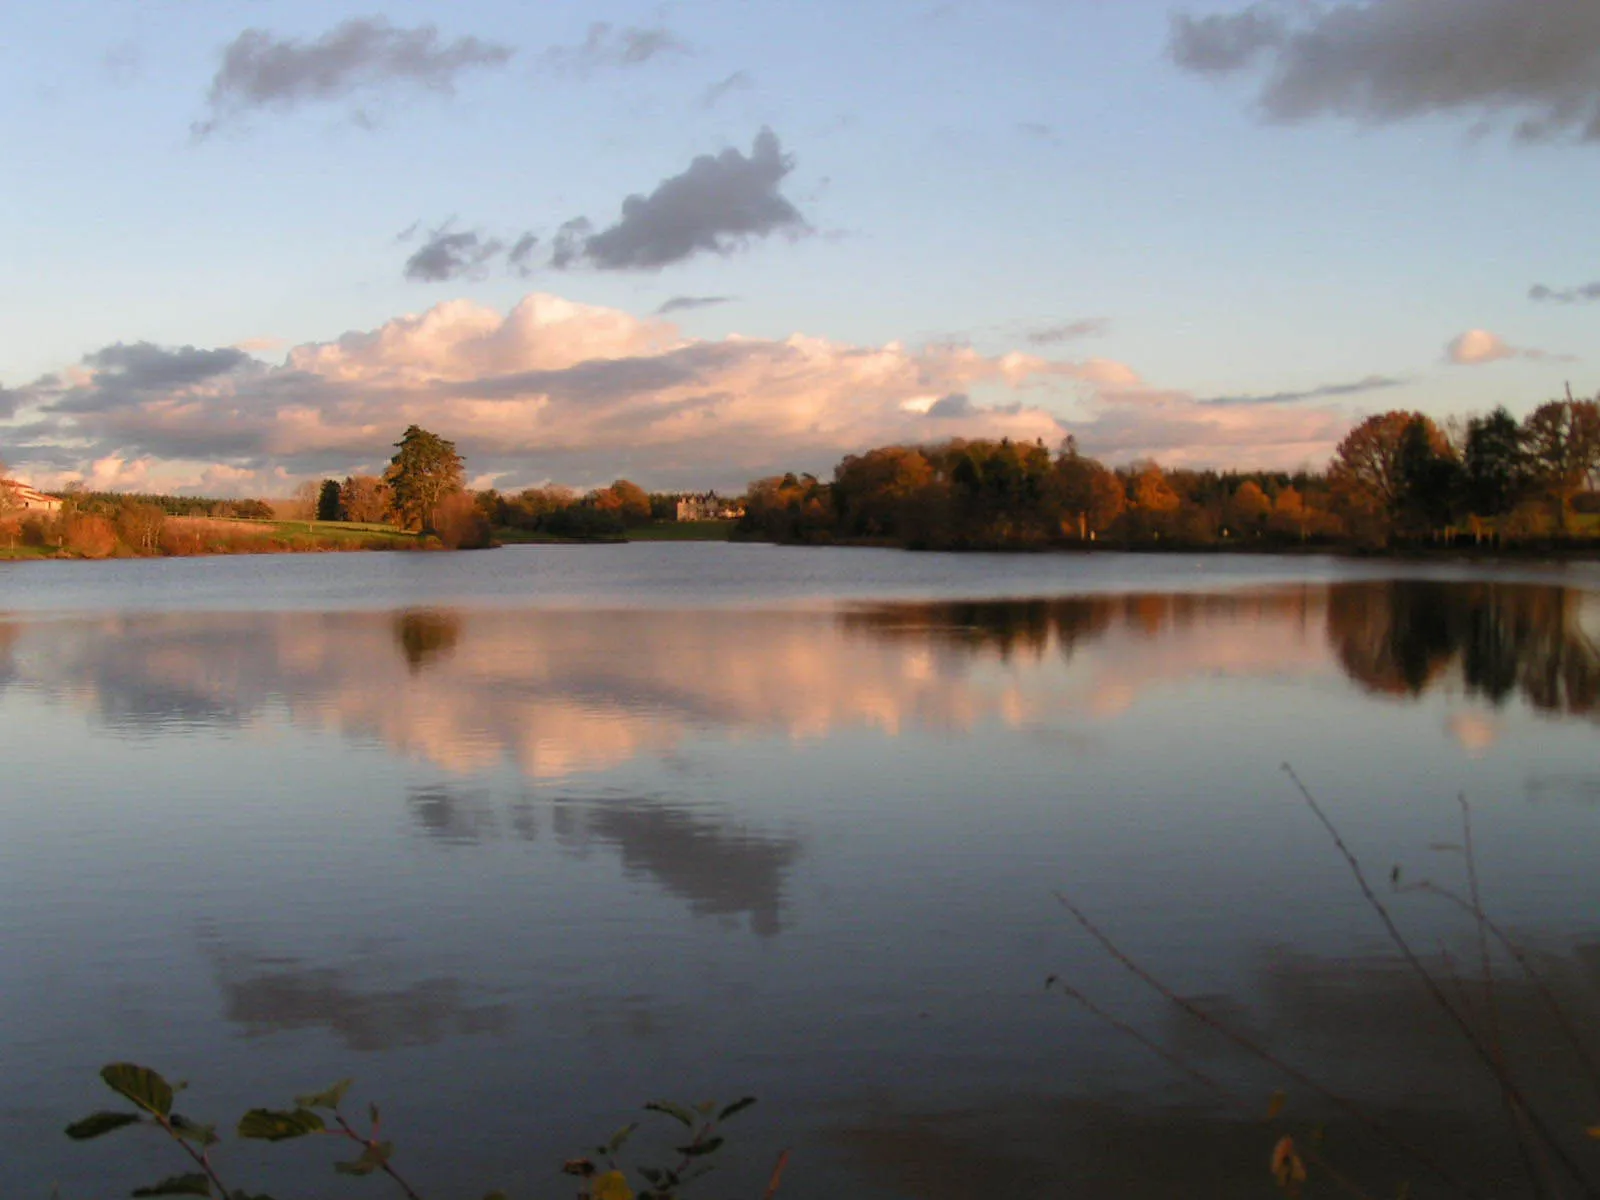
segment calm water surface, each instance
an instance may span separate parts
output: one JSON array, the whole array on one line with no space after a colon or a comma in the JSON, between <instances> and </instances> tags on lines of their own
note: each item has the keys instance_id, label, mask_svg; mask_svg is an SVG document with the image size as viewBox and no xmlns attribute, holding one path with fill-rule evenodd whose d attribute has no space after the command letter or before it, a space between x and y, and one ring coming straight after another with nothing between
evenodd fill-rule
<instances>
[{"instance_id":1,"label":"calm water surface","mask_svg":"<svg viewBox=\"0 0 1600 1200\"><path fill-rule=\"evenodd\" d=\"M640 545L451 555L314 556L19 566L0 570L0 1044L8 1079L0 1141L8 1194L89 1200L180 1168L159 1146L130 1135L78 1147L58 1135L64 1123L102 1104L98 1065L130 1057L194 1082L187 1107L218 1119L353 1075L361 1098L378 1097L411 1172L430 1196L568 1195L557 1168L653 1098L754 1095L720 1194L754 1196L778 1147L795 1147L785 1197L1269 1195L1266 1131L1043 985L1057 974L1260 1108L1278 1081L1163 1009L1076 927L1054 897L1067 892L1175 987L1497 1184L1514 1166L1495 1094L1458 1054L1280 768L1288 760L1322 798L1373 875L1461 882L1459 794L1471 800L1485 897L1587 1024L1600 1008L1599 576L1592 567L1422 567L1258 558L948 556L705 545ZM1575 1132L1600 1112L1524 986L1506 976L1499 991L1516 1054ZM234 1154L252 1187L311 1198L379 1191L327 1177L325 1147ZM1397 895L1394 912L1443 975L1477 970L1472 926L1426 895ZM1329 1138L1377 1183L1402 1176L1337 1122ZM1291 1092L1291 1115L1320 1118L1311 1098Z\"/></svg>"}]
</instances>

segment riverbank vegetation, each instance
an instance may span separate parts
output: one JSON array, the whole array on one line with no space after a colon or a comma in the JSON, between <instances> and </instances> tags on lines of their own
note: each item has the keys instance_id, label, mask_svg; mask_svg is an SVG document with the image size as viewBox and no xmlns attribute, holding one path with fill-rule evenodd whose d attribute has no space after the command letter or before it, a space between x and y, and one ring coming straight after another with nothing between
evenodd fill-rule
<instances>
[{"instance_id":1,"label":"riverbank vegetation","mask_svg":"<svg viewBox=\"0 0 1600 1200\"><path fill-rule=\"evenodd\" d=\"M1520 424L1505 410L1440 426L1422 413L1395 411L1370 417L1348 433L1325 470L1292 472L1165 469L1150 460L1112 469L1081 453L1070 436L1054 454L1041 443L956 440L932 446L887 446L843 458L829 483L807 474L775 477L752 483L738 536L784 542L880 544L932 549L1042 549L1056 547L1403 550L1429 548L1600 549L1600 497L1589 490L1600 470L1600 401L1569 397L1541 406Z\"/></svg>"}]
</instances>

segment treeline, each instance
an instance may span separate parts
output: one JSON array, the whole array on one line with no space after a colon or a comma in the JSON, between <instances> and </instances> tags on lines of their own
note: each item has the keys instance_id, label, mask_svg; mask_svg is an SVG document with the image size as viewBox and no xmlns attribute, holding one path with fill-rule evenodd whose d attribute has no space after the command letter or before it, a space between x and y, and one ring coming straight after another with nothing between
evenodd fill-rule
<instances>
[{"instance_id":1,"label":"treeline","mask_svg":"<svg viewBox=\"0 0 1600 1200\"><path fill-rule=\"evenodd\" d=\"M751 484L739 535L783 542L882 544L931 549L1024 549L1093 544L1123 547L1344 545L1378 547L1414 544L1510 544L1588 537L1573 514L1595 507L1588 489L1600 467L1600 400L1575 400L1570 397L1541 406L1520 423L1503 408L1442 427L1421 413L1394 411L1369 418L1351 430L1324 471L1280 472L1165 469L1150 460L1112 469L1081 453L1070 436L1055 453L1041 443L957 440L932 446L888 446L844 458L829 483L810 475L773 477Z\"/></svg>"},{"instance_id":2,"label":"treeline","mask_svg":"<svg viewBox=\"0 0 1600 1200\"><path fill-rule=\"evenodd\" d=\"M584 493L558 486L531 488L507 495L492 489L474 493L474 501L484 518L497 528L564 538L606 540L624 537L626 531L655 521L676 519L678 497L674 494L650 493L632 482L621 478L609 486Z\"/></svg>"},{"instance_id":3,"label":"treeline","mask_svg":"<svg viewBox=\"0 0 1600 1200\"><path fill-rule=\"evenodd\" d=\"M168 516L211 517L241 519L270 519L274 515L272 507L267 501L256 499L221 499L160 494L75 491L68 494L79 508L88 511L106 511L128 504L148 505L159 509Z\"/></svg>"}]
</instances>

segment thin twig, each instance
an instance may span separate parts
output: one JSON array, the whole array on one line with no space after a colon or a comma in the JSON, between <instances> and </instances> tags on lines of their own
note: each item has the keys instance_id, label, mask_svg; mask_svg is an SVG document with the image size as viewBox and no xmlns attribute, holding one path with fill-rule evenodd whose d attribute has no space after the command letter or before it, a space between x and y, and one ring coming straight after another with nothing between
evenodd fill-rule
<instances>
[{"instance_id":1,"label":"thin twig","mask_svg":"<svg viewBox=\"0 0 1600 1200\"><path fill-rule=\"evenodd\" d=\"M363 1138L350 1124L343 1114L336 1107L333 1111L338 1124L346 1137L368 1149L376 1149L378 1145L376 1121L374 1125L372 1138ZM411 1186L392 1166L385 1157L378 1165L397 1184L410 1200L423 1200Z\"/></svg>"},{"instance_id":2,"label":"thin twig","mask_svg":"<svg viewBox=\"0 0 1600 1200\"><path fill-rule=\"evenodd\" d=\"M1196 1020L1306 1089L1315 1093L1345 1113L1375 1136L1433 1172L1438 1178L1463 1195L1484 1200L1484 1193L1458 1178L1424 1150L1408 1142L1349 1099L1333 1091L1304 1072L1221 1022L1191 1001L1179 995L1126 953L1070 900L1058 891L1056 898L1109 955L1142 982Z\"/></svg>"},{"instance_id":3,"label":"thin twig","mask_svg":"<svg viewBox=\"0 0 1600 1200\"><path fill-rule=\"evenodd\" d=\"M1129 1037L1174 1068L1215 1093L1245 1120L1253 1122L1259 1119L1256 1111L1240 1096L1177 1054L1164 1047L1135 1027L1101 1007L1082 992L1053 975L1045 986L1055 988L1099 1019ZM1303 1153L1337 1184L1359 1200L1373 1200L1370 1194L1325 1159L1315 1147L1307 1147Z\"/></svg>"},{"instance_id":4,"label":"thin twig","mask_svg":"<svg viewBox=\"0 0 1600 1200\"><path fill-rule=\"evenodd\" d=\"M1471 808L1464 793L1458 793L1458 800L1461 810L1465 867L1479 946L1482 986L1491 1047L1502 1082L1509 1078L1509 1074L1495 988L1493 964L1478 878ZM1501 1096L1511 1123L1513 1136L1527 1176L1536 1196L1543 1200L1549 1191L1560 1192L1554 1180L1546 1181L1550 1166L1547 1156L1541 1153L1537 1164L1529 1142L1526 1115L1512 1094L1502 1083Z\"/></svg>"},{"instance_id":5,"label":"thin twig","mask_svg":"<svg viewBox=\"0 0 1600 1200\"><path fill-rule=\"evenodd\" d=\"M763 1194L763 1200L772 1200L776 1195L781 1184L782 1176L789 1160L791 1151L786 1147L780 1153L770 1177L767 1187Z\"/></svg>"},{"instance_id":6,"label":"thin twig","mask_svg":"<svg viewBox=\"0 0 1600 1200\"><path fill-rule=\"evenodd\" d=\"M197 1150L184 1139L166 1115L159 1113L153 1113L161 1127L202 1170L219 1191L221 1199L225 1200L232 1195L214 1169L204 1148Z\"/></svg>"},{"instance_id":7,"label":"thin twig","mask_svg":"<svg viewBox=\"0 0 1600 1200\"><path fill-rule=\"evenodd\" d=\"M1600 1067L1569 1016L1527 954L1488 913L1480 913L1485 927L1515 960L1547 1007L1571 1047L1582 1063L1600 1101ZM1430 894L1453 904L1475 918L1479 915L1468 900L1449 888L1429 880L1421 880L1416 883L1403 885L1396 889L1402 893L1414 891Z\"/></svg>"},{"instance_id":8,"label":"thin twig","mask_svg":"<svg viewBox=\"0 0 1600 1200\"><path fill-rule=\"evenodd\" d=\"M1329 835L1346 863L1368 903L1378 915L1394 943L1437 1005L1448 1015L1470 1047L1525 1115L1530 1127L1589 1198L1599 1195L1585 1174L1542 1119L1530 1106L1514 1079L1499 1068L1493 1055L1427 970L1394 921L1387 908L1375 893L1357 859L1319 803L1291 766L1285 762L1282 768L1296 787L1302 798Z\"/></svg>"}]
</instances>

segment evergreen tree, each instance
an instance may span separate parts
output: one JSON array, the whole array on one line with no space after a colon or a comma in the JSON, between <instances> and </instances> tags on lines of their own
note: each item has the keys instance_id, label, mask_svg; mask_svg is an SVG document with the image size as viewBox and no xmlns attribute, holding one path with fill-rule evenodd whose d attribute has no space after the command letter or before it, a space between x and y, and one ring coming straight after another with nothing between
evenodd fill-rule
<instances>
[{"instance_id":1,"label":"evergreen tree","mask_svg":"<svg viewBox=\"0 0 1600 1200\"><path fill-rule=\"evenodd\" d=\"M453 443L413 424L407 428L384 476L393 493L393 505L402 528L427 531L433 528L435 510L445 498L464 489L464 463Z\"/></svg>"}]
</instances>

